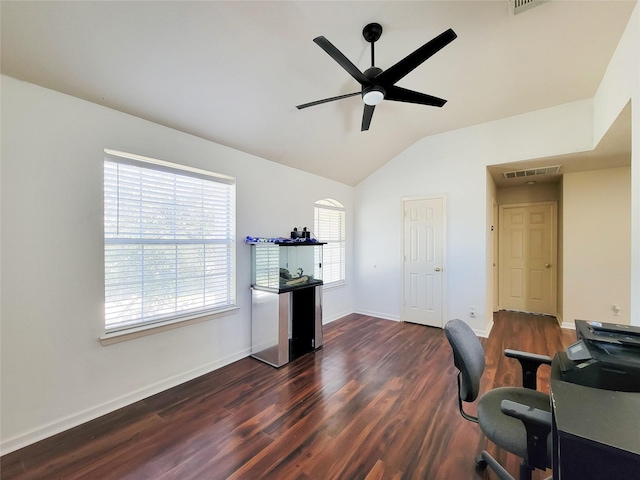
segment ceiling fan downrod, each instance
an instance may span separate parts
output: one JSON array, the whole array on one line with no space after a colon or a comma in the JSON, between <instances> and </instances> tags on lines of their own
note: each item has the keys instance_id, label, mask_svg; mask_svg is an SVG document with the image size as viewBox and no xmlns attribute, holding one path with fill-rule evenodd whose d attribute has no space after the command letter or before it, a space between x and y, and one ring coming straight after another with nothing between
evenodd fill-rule
<instances>
[{"instance_id":1,"label":"ceiling fan downrod","mask_svg":"<svg viewBox=\"0 0 640 480\"><path fill-rule=\"evenodd\" d=\"M381 35L383 30L382 26L378 23L370 23L364 27L362 34L365 40L371 44L371 67L375 66L374 43L379 39Z\"/></svg>"}]
</instances>

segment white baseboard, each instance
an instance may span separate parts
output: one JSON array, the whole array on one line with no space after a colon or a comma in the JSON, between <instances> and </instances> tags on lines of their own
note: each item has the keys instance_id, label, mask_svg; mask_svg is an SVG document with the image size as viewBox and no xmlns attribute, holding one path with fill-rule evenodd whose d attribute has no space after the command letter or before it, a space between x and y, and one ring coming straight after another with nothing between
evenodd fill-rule
<instances>
[{"instance_id":1,"label":"white baseboard","mask_svg":"<svg viewBox=\"0 0 640 480\"><path fill-rule=\"evenodd\" d=\"M174 376L136 391L83 411L49 423L25 433L3 441L0 445L0 454L4 455L22 448L72 428L134 403L208 373L234 362L249 356L251 352L250 348L225 358L197 368L179 375Z\"/></svg>"},{"instance_id":2,"label":"white baseboard","mask_svg":"<svg viewBox=\"0 0 640 480\"><path fill-rule=\"evenodd\" d=\"M566 329L575 330L575 323L569 322L562 322L561 327L561 328Z\"/></svg>"},{"instance_id":3,"label":"white baseboard","mask_svg":"<svg viewBox=\"0 0 640 480\"><path fill-rule=\"evenodd\" d=\"M483 330L473 329L474 333L478 336L484 338L488 338L492 329L494 325L494 323L492 319L486 329Z\"/></svg>"},{"instance_id":4,"label":"white baseboard","mask_svg":"<svg viewBox=\"0 0 640 480\"><path fill-rule=\"evenodd\" d=\"M387 320L397 321L401 321L401 320L400 316L396 316L385 314L378 312L369 311L365 310L361 310L355 309L354 313L370 316Z\"/></svg>"},{"instance_id":5,"label":"white baseboard","mask_svg":"<svg viewBox=\"0 0 640 480\"><path fill-rule=\"evenodd\" d=\"M350 311L345 311L338 314L335 314L329 317L323 316L323 325L325 325L342 318L351 314L354 313L353 310L348 310Z\"/></svg>"}]
</instances>

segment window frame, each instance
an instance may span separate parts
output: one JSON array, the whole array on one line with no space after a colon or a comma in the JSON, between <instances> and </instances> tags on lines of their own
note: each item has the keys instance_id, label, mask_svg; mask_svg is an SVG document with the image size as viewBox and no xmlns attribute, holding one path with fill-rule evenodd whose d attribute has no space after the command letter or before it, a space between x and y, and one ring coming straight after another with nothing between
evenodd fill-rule
<instances>
[{"instance_id":1,"label":"window frame","mask_svg":"<svg viewBox=\"0 0 640 480\"><path fill-rule=\"evenodd\" d=\"M175 239L175 241L150 238L137 238L133 240L108 238L106 222L107 217L106 184L107 177L103 175L103 185L105 189L103 193L103 214L105 215L103 223L103 268L103 292L105 296L105 306L103 319L104 335L100 337L100 342L104 345L198 322L219 316L238 309L237 302L236 201L236 177L220 174L206 170L110 149L104 149L103 164L106 170L107 162L138 167L177 176L194 178L217 183L216 188L226 184L224 199L228 207L229 214L224 223L226 234L221 242L214 243L224 245L230 259L226 263L227 267L222 269L222 277L226 276L223 290L228 290L223 305L207 305L181 310L176 306L176 311L164 314L148 316L132 321L127 325L109 325L107 315L107 253L108 245L121 244L172 245L178 250L178 245L193 245L197 249L199 245L204 249L213 242L206 239L192 239L185 242ZM199 278L205 279L208 275L204 270ZM197 217L197 222L201 222L203 217ZM141 280L139 285L145 285L144 280ZM166 237L167 232L160 230ZM176 296L176 304L180 302ZM145 270L141 267L140 272Z\"/></svg>"},{"instance_id":2,"label":"window frame","mask_svg":"<svg viewBox=\"0 0 640 480\"><path fill-rule=\"evenodd\" d=\"M324 287L331 287L346 284L347 279L346 274L346 209L342 203L330 198L324 198L314 202L314 234L320 242L326 243L323 248L323 277ZM340 227L336 228L340 231L340 240L322 238L322 232L319 224L320 220L319 215L324 211L339 212ZM336 280L326 281L327 252L327 248L332 249L336 244L339 244L339 262L340 278Z\"/></svg>"}]
</instances>

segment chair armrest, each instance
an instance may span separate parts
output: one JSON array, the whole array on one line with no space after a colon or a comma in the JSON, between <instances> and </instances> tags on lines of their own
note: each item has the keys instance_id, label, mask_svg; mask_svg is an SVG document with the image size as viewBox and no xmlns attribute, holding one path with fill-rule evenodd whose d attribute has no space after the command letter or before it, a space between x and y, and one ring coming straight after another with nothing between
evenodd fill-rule
<instances>
[{"instance_id":1,"label":"chair armrest","mask_svg":"<svg viewBox=\"0 0 640 480\"><path fill-rule=\"evenodd\" d=\"M505 349L504 353L507 357L532 361L538 364L538 365L543 364L551 365L552 361L552 358L546 355L537 354L511 349Z\"/></svg>"},{"instance_id":2,"label":"chair armrest","mask_svg":"<svg viewBox=\"0 0 640 480\"><path fill-rule=\"evenodd\" d=\"M527 435L527 440L528 464L536 468L544 469L547 467L547 459L548 455L547 446L548 437L551 432L552 424L552 416L550 412L532 407L508 400L501 401L501 411L505 414L518 419L522 421L525 427Z\"/></svg>"},{"instance_id":3,"label":"chair armrest","mask_svg":"<svg viewBox=\"0 0 640 480\"><path fill-rule=\"evenodd\" d=\"M537 389L537 370L541 364L551 365L552 360L549 356L509 349L505 349L504 354L507 357L517 359L521 364L523 376L523 386L533 390Z\"/></svg>"},{"instance_id":4,"label":"chair armrest","mask_svg":"<svg viewBox=\"0 0 640 480\"><path fill-rule=\"evenodd\" d=\"M501 407L502 412L512 417L520 419L524 423L547 429L550 433L552 417L550 412L532 407L509 400L502 400Z\"/></svg>"}]
</instances>

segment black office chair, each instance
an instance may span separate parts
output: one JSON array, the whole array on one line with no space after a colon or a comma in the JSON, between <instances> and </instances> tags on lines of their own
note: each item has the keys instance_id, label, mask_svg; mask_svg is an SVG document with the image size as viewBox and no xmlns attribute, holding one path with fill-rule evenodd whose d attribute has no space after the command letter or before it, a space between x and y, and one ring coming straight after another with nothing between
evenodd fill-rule
<instances>
[{"instance_id":1,"label":"black office chair","mask_svg":"<svg viewBox=\"0 0 640 480\"><path fill-rule=\"evenodd\" d=\"M477 410L477 417L467 414L463 408L463 402L474 402L478 397L480 386L480 380L485 368L485 355L481 343L472 330L465 322L455 319L448 321L444 328L446 336L453 350L454 362L459 371L458 378L458 401L460 413L465 419L478 423L485 436L499 447L522 458L520 466L520 480L530 480L534 468L545 469L551 467L551 409L549 395L536 391L538 367L542 364L551 364L551 357L512 350L505 350L505 356L518 359L522 367L524 388L516 387L501 387L489 391L480 397ZM512 478L486 451L476 458L477 468L483 469L490 465L502 480Z\"/></svg>"}]
</instances>

